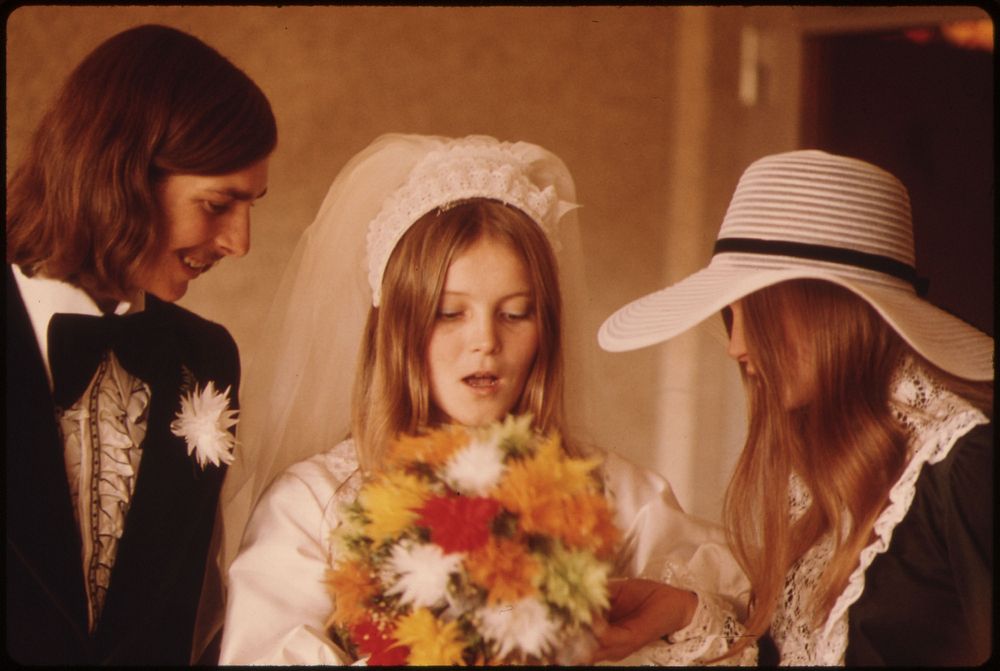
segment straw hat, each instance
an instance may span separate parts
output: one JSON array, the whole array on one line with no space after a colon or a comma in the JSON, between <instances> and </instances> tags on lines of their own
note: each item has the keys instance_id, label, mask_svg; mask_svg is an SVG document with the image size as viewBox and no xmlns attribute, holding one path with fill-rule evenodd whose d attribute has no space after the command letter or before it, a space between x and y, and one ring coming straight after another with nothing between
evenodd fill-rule
<instances>
[{"instance_id":1,"label":"straw hat","mask_svg":"<svg viewBox=\"0 0 1000 671\"><path fill-rule=\"evenodd\" d=\"M993 340L987 335L919 297L915 287L920 283L914 267L914 246L909 198L905 187L893 175L867 162L814 150L801 150L764 157L750 165L741 177L723 221L709 265L680 282L629 303L610 316L599 329L598 341L607 351L626 351L665 341L693 327L731 303L759 289L790 279L807 278L826 280L849 289L872 305L906 342L934 364L955 375L972 380L993 380Z\"/></svg>"}]
</instances>

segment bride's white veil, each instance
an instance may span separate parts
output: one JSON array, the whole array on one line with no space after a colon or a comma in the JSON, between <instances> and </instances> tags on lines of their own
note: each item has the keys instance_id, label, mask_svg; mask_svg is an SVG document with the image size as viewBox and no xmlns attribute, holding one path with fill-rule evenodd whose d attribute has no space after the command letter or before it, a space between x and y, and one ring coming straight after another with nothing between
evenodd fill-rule
<instances>
[{"instance_id":1,"label":"bride's white veil","mask_svg":"<svg viewBox=\"0 0 1000 671\"><path fill-rule=\"evenodd\" d=\"M260 324L260 345L247 364L241 391L241 408L236 459L229 469L220 497L220 524L216 530L216 564L209 567L196 633L195 660L221 626L226 571L239 549L240 539L255 503L271 481L291 464L331 448L349 435L351 395L361 337L372 300L366 244L370 223L378 216L388 198L399 190L422 159L435 150L471 142L500 143L483 135L457 139L434 136L387 134L378 138L349 161L334 180L312 224L303 233L285 271L270 310ZM536 188L555 190L556 204L548 236L556 249L564 304L563 339L566 361L568 426L576 433L586 435L585 419L592 417L587 401L593 380L591 360L597 344L584 316L586 300L581 242L575 214L575 186L562 159L535 144L520 142L503 145L524 163L524 173ZM448 203L432 202L420 214Z\"/></svg>"}]
</instances>

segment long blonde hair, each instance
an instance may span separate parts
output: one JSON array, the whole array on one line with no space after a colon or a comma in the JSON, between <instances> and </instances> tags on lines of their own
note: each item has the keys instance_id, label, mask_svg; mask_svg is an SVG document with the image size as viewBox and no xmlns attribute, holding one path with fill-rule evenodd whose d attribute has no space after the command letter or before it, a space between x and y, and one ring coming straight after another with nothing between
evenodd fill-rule
<instances>
[{"instance_id":1,"label":"long blonde hair","mask_svg":"<svg viewBox=\"0 0 1000 671\"><path fill-rule=\"evenodd\" d=\"M944 373L916 354L867 302L841 286L818 280L795 280L767 287L742 299L746 345L757 370L753 376L743 374L748 395L749 433L726 494L724 517L731 545L752 583L753 595L747 629L751 637L734 646L734 653L768 630L791 565L827 533L833 533L834 553L819 582L813 624L823 622L856 566L861 551L870 541L873 527L907 461L907 436L893 415L890 404L893 376L905 356L912 356L947 387L982 407L992 405L992 390L988 383L972 383ZM806 365L816 378L809 401L800 407L785 408L785 390L793 371L799 370L801 352L808 352ZM800 518L790 518L786 486L794 472L810 493L811 504Z\"/></svg>"},{"instance_id":2,"label":"long blonde hair","mask_svg":"<svg viewBox=\"0 0 1000 671\"><path fill-rule=\"evenodd\" d=\"M538 351L514 413L532 413L537 430L563 432L563 357L561 335L562 310L556 262L551 246L539 226L519 210L493 200L474 199L423 215L403 236L390 257L383 277L381 307L370 309L362 342L352 401L352 432L363 469L368 472L376 468L390 441L401 433L417 433L430 427L432 412L426 351L450 261L485 235L508 244L524 262L531 282L539 340Z\"/></svg>"}]
</instances>

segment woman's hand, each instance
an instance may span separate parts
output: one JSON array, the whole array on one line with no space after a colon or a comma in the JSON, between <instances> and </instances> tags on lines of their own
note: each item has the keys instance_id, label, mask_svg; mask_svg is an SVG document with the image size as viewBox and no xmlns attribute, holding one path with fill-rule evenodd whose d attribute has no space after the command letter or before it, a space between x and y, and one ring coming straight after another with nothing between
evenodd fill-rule
<instances>
[{"instance_id":1,"label":"woman's hand","mask_svg":"<svg viewBox=\"0 0 1000 671\"><path fill-rule=\"evenodd\" d=\"M651 580L635 578L609 580L610 610L606 619L595 618L593 629L599 647L594 651L591 663L608 660L615 661L622 659L649 643L683 628L690 622L697 606L698 599L694 593Z\"/></svg>"}]
</instances>

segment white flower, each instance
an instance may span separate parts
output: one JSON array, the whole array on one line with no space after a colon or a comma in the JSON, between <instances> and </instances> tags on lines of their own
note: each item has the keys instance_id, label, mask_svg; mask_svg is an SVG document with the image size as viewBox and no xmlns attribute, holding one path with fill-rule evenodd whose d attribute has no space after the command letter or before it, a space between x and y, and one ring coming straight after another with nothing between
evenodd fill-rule
<instances>
[{"instance_id":1,"label":"white flower","mask_svg":"<svg viewBox=\"0 0 1000 671\"><path fill-rule=\"evenodd\" d=\"M499 482L504 471L503 454L500 449L498 437L494 435L484 440L474 439L469 445L455 453L447 462L444 469L444 476L449 485L465 495L476 496L484 495Z\"/></svg>"},{"instance_id":2,"label":"white flower","mask_svg":"<svg viewBox=\"0 0 1000 671\"><path fill-rule=\"evenodd\" d=\"M401 594L401 603L411 605L415 608L425 607L432 608L444 604L450 574L459 570L463 554L445 554L439 546L432 544L401 543L394 548L388 565L391 570L398 575L397 581L386 593L390 595Z\"/></svg>"},{"instance_id":3,"label":"white flower","mask_svg":"<svg viewBox=\"0 0 1000 671\"><path fill-rule=\"evenodd\" d=\"M181 408L170 427L173 434L186 440L189 456L193 453L203 470L209 462L217 466L222 462L229 464L234 460L233 451L236 441L229 429L237 423L237 411L229 409L229 395L231 387L227 387L221 394L217 392L211 380L199 393L197 384L191 392L181 397Z\"/></svg>"},{"instance_id":4,"label":"white flower","mask_svg":"<svg viewBox=\"0 0 1000 671\"><path fill-rule=\"evenodd\" d=\"M549 615L547 607L536 598L527 597L514 603L500 604L482 608L477 613L481 623L480 631L486 639L493 642L498 646L497 657L502 659L515 650L520 650L523 654L541 658L551 649L558 635L559 625Z\"/></svg>"}]
</instances>

